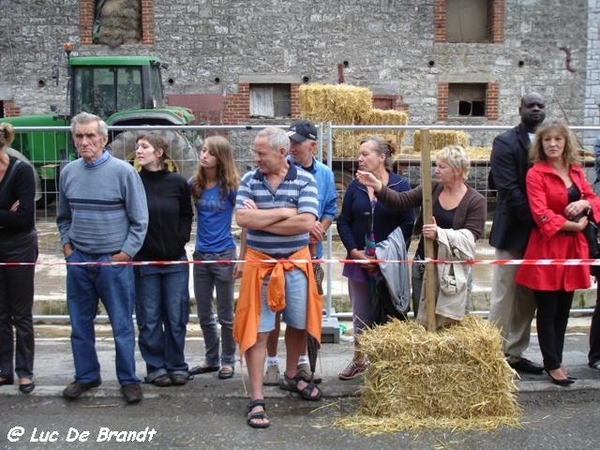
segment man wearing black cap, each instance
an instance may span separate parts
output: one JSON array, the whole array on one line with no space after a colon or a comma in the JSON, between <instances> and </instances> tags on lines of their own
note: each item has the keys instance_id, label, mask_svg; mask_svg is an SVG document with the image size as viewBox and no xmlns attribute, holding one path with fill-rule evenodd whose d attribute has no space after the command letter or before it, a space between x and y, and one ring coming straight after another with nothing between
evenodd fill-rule
<instances>
[{"instance_id":1,"label":"man wearing black cap","mask_svg":"<svg viewBox=\"0 0 600 450\"><path fill-rule=\"evenodd\" d=\"M317 183L318 190L319 212L319 217L310 233L310 245L312 257L318 259L323 257L323 246L322 242L324 234L331 224L337 211L337 197L333 172L328 166L316 160L314 156L317 145L317 128L309 120L298 120L291 125L288 131L288 135L290 139L290 161L313 175ZM267 369L264 379L264 385L279 385L279 375L277 349L279 334L279 320L277 320L275 329L270 333L267 345ZM313 266L318 286L319 294L323 295L322 283L324 276L323 268L316 262ZM307 356L303 354L299 360L298 368L306 374L307 379L311 376ZM314 382L320 382L320 378L315 378Z\"/></svg>"}]
</instances>

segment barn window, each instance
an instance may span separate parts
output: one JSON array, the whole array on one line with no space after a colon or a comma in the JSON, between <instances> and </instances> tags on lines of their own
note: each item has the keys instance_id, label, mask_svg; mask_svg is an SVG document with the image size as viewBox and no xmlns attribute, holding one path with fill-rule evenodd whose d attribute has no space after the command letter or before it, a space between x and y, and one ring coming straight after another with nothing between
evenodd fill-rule
<instances>
[{"instance_id":1,"label":"barn window","mask_svg":"<svg viewBox=\"0 0 600 450\"><path fill-rule=\"evenodd\" d=\"M505 0L435 0L435 12L434 17L435 43L490 43L499 44L504 42L505 4Z\"/></svg>"},{"instance_id":2,"label":"barn window","mask_svg":"<svg viewBox=\"0 0 600 450\"><path fill-rule=\"evenodd\" d=\"M487 84L483 83L450 83L448 86L448 116L453 117L463 117L465 116L480 117L486 116L486 94Z\"/></svg>"},{"instance_id":3,"label":"barn window","mask_svg":"<svg viewBox=\"0 0 600 450\"><path fill-rule=\"evenodd\" d=\"M447 24L447 42L486 42L488 39L487 33L488 5L488 1L476 0L447 0L447 14L446 18Z\"/></svg>"},{"instance_id":4,"label":"barn window","mask_svg":"<svg viewBox=\"0 0 600 450\"><path fill-rule=\"evenodd\" d=\"M291 84L250 84L250 116L254 118L287 118L291 117Z\"/></svg>"}]
</instances>

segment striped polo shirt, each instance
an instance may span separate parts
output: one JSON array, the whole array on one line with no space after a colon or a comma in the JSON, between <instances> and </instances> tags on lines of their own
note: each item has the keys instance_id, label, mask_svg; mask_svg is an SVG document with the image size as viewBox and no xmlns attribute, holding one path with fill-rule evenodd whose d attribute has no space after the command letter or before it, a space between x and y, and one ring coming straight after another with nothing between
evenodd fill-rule
<instances>
[{"instance_id":1,"label":"striped polo shirt","mask_svg":"<svg viewBox=\"0 0 600 450\"><path fill-rule=\"evenodd\" d=\"M308 212L318 218L318 204L317 185L313 176L305 170L290 164L286 176L275 192L271 189L264 175L259 169L246 173L241 180L236 199L236 209L243 209L243 200L252 199L259 209L271 209L283 207L296 208L299 214ZM249 230L247 234L247 245L252 248L275 257L285 257L299 250L308 244L309 236L308 232L295 235L279 235L260 230Z\"/></svg>"}]
</instances>

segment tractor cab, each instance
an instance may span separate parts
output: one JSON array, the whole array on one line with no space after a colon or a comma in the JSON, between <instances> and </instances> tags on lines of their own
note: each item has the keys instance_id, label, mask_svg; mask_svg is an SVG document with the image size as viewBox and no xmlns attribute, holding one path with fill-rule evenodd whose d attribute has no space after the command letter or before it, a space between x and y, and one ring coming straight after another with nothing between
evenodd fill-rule
<instances>
[{"instance_id":1,"label":"tractor cab","mask_svg":"<svg viewBox=\"0 0 600 450\"><path fill-rule=\"evenodd\" d=\"M79 57L70 59L71 78L70 76L71 110L73 114L83 111L90 112L106 119L119 111L126 111L156 109L164 108L165 104L162 87L161 72L161 62L154 58L139 56L114 56L112 57Z\"/></svg>"}]
</instances>

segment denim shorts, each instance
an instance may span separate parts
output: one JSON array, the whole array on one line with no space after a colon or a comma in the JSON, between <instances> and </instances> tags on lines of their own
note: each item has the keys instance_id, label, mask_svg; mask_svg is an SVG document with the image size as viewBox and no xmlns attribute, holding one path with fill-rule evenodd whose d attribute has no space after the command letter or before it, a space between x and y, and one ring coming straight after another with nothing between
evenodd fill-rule
<instances>
[{"instance_id":1,"label":"denim shorts","mask_svg":"<svg viewBox=\"0 0 600 450\"><path fill-rule=\"evenodd\" d=\"M306 329L307 307L307 288L308 284L306 276L301 269L296 268L285 272L285 294L286 306L282 312L282 318L285 323L290 326L297 329ZM261 307L259 328L259 332L269 332L275 328L275 318L277 313L270 310L267 303L267 285L270 277L266 277L261 288Z\"/></svg>"}]
</instances>

